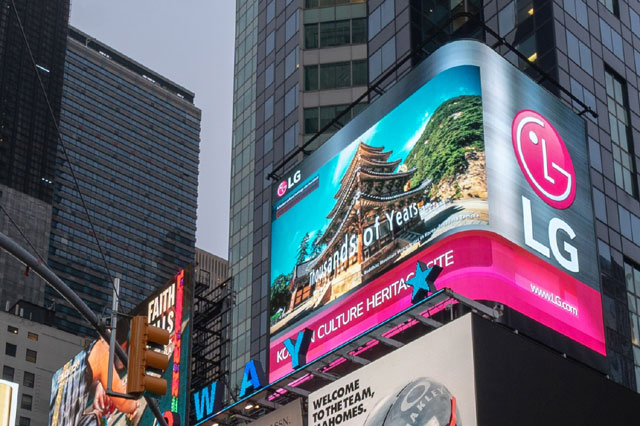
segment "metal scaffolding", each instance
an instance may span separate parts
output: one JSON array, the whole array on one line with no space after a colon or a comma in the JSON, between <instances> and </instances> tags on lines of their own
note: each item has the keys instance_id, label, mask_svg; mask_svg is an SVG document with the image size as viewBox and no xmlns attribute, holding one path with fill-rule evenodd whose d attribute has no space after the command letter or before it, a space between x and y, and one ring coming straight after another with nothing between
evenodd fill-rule
<instances>
[{"instance_id":1,"label":"metal scaffolding","mask_svg":"<svg viewBox=\"0 0 640 426\"><path fill-rule=\"evenodd\" d=\"M196 392L214 381L228 382L226 375L230 366L231 309L234 303L233 278L228 278L222 282L214 282L214 278L209 271L197 268L195 273L194 286L194 301L193 324L191 393Z\"/></svg>"}]
</instances>

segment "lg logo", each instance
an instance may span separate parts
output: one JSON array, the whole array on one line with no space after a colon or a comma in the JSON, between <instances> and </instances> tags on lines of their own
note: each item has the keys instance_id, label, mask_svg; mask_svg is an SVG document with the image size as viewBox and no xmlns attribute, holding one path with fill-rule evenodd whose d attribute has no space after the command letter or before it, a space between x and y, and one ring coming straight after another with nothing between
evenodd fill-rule
<instances>
[{"instance_id":1,"label":"lg logo","mask_svg":"<svg viewBox=\"0 0 640 426\"><path fill-rule=\"evenodd\" d=\"M523 174L531 187L544 202L557 209L566 209L573 203L576 193L576 178L571 157L560 135L546 118L533 110L522 110L516 114L512 124L512 139L514 152ZM570 225L561 219L553 216L548 222L547 227L550 248L534 238L531 201L522 195L525 244L549 259L552 255L561 266L572 272L579 272L578 252L574 246L565 241L563 245L564 253L559 249L558 236L562 230L571 241L577 236Z\"/></svg>"},{"instance_id":2,"label":"lg logo","mask_svg":"<svg viewBox=\"0 0 640 426\"><path fill-rule=\"evenodd\" d=\"M278 197L284 196L286 192L298 183L301 179L301 171L297 170L292 177L291 175L287 180L282 181L279 185L277 189L277 193Z\"/></svg>"},{"instance_id":3,"label":"lg logo","mask_svg":"<svg viewBox=\"0 0 640 426\"><path fill-rule=\"evenodd\" d=\"M575 174L571 158L563 141L553 126L542 116L535 111L523 110L518 113L514 119L512 129L512 138L517 159L525 177L536 193L548 204L557 209L566 209L572 204L575 198L576 189Z\"/></svg>"}]
</instances>

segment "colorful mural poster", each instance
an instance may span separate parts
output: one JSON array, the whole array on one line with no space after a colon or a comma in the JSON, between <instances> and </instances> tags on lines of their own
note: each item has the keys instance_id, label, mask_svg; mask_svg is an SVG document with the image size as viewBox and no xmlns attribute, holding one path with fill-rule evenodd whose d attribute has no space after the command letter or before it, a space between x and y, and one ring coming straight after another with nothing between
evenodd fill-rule
<instances>
[{"instance_id":1,"label":"colorful mural poster","mask_svg":"<svg viewBox=\"0 0 640 426\"><path fill-rule=\"evenodd\" d=\"M127 399L106 395L107 384L109 344L104 340L99 339L92 342L88 348L77 355L54 374L52 381L49 420L49 426L81 426L103 425L130 426L155 424L155 418L148 407L145 398ZM167 394L158 398L159 409L162 413L173 412L179 415L181 424L187 424L188 397L190 366L191 315L193 300L191 276L188 270L182 270L167 283L134 309L130 315L146 315L150 324L167 330L170 334L170 342L165 347L164 353L169 356L169 366L162 376L167 382ZM126 393L126 366L116 358L114 366L112 388L115 392ZM127 352L128 346L129 322L121 319L118 323L116 338L119 345Z\"/></svg>"}]
</instances>

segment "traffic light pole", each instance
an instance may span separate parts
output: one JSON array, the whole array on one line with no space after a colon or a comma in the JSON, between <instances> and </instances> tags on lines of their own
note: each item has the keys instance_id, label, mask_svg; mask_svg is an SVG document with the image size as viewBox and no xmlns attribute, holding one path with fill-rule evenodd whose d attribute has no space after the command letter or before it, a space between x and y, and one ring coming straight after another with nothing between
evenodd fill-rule
<instances>
[{"instance_id":1,"label":"traffic light pole","mask_svg":"<svg viewBox=\"0 0 640 426\"><path fill-rule=\"evenodd\" d=\"M115 346L118 346L116 339L117 320L118 312L119 299L120 279L116 277L114 280L114 288L112 302L111 320L110 321L109 328L111 331L110 336L108 370L108 377L106 394L112 396L129 399L137 399L137 396L116 392L112 390L112 386L114 363Z\"/></svg>"},{"instance_id":2,"label":"traffic light pole","mask_svg":"<svg viewBox=\"0 0 640 426\"><path fill-rule=\"evenodd\" d=\"M37 259L5 234L0 231L0 247L9 253L26 266L27 266L41 277L50 285L85 318L105 341L111 341L111 334L100 322L98 317L71 288L70 288L52 271L44 264ZM159 425L164 426L168 425L159 409L155 400L148 396L144 396L147 403ZM114 348L118 357L124 364L128 364L128 356L120 346L116 344L109 346Z\"/></svg>"}]
</instances>

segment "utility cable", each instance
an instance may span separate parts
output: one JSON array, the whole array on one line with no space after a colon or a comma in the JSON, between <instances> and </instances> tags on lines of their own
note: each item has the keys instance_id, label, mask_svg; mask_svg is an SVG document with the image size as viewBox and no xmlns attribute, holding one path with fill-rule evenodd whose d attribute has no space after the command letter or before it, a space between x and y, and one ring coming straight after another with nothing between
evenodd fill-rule
<instances>
[{"instance_id":1,"label":"utility cable","mask_svg":"<svg viewBox=\"0 0 640 426\"><path fill-rule=\"evenodd\" d=\"M74 171L61 134L59 126L49 100L45 87L38 70L37 64L35 60L15 4L15 0L11 0L12 7L28 53L50 115L55 128L59 143L62 148L63 153L67 162L82 205L86 215L101 256L105 266L109 278L109 282L117 296L120 297L113 283L113 277L96 232L79 184Z\"/></svg>"}]
</instances>

